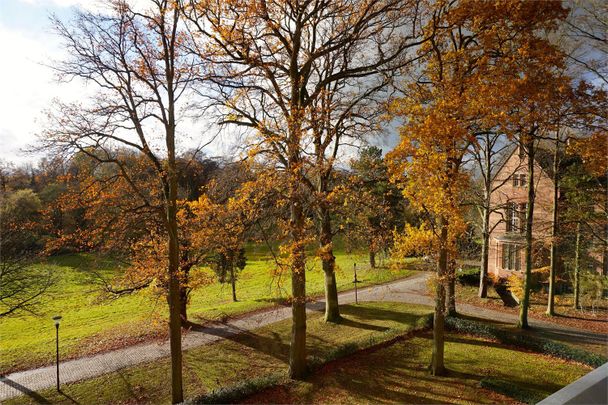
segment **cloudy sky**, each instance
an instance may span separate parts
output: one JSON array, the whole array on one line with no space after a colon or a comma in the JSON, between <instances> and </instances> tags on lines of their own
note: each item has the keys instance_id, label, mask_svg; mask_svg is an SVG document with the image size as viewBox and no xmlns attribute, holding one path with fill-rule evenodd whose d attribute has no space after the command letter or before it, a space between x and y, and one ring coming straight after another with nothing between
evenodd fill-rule
<instances>
[{"instance_id":1,"label":"cloudy sky","mask_svg":"<svg viewBox=\"0 0 608 405\"><path fill-rule=\"evenodd\" d=\"M61 41L53 32L50 25L49 16L54 15L65 21L73 17L76 8L85 7L90 9L99 8L103 2L99 0L0 0L0 50L2 58L0 65L0 88L2 92L0 99L0 160L6 160L18 164L36 160L43 155L25 152L35 147L36 136L44 126L44 112L51 104L54 98L60 98L65 101L74 101L86 94L86 88L84 82L65 84L56 83L52 69L48 67L55 60L61 60L67 57L61 46ZM213 144L205 150L207 155L232 155L234 145L238 144L234 135L224 129L222 137L216 138ZM193 141L192 147L205 141L199 134L206 125L199 123L194 126L188 125L187 132L197 135L198 141ZM386 149L389 144L395 144L394 136L378 140L378 144ZM349 151L346 155L351 155L355 151Z\"/></svg>"},{"instance_id":2,"label":"cloudy sky","mask_svg":"<svg viewBox=\"0 0 608 405\"><path fill-rule=\"evenodd\" d=\"M24 152L35 147L36 136L44 125L44 111L52 104L54 97L67 101L74 101L86 94L86 86L84 82L72 83L56 83L52 69L47 66L52 64L53 60L61 60L67 57L61 46L61 39L53 33L48 16L55 15L64 20L68 20L74 16L74 12L78 7L97 8L103 3L98 0L0 0L0 51L3 56L0 65L0 86L2 93L0 100L0 159L18 164L39 158L42 154L33 154ZM225 154L232 146L228 139L218 138L211 149L206 152L211 155ZM191 148L200 142L192 141ZM200 132L201 124L195 132Z\"/></svg>"},{"instance_id":3,"label":"cloudy sky","mask_svg":"<svg viewBox=\"0 0 608 405\"><path fill-rule=\"evenodd\" d=\"M3 56L0 66L0 87L3 93L0 99L0 159L21 162L30 159L20 151L34 142L42 117L42 112L50 103L53 98L62 95L73 97L77 92L77 86L60 86L54 82L52 70L43 65L61 57L60 41L50 30L49 15L55 14L62 18L69 18L78 0L0 0L0 51Z\"/></svg>"}]
</instances>

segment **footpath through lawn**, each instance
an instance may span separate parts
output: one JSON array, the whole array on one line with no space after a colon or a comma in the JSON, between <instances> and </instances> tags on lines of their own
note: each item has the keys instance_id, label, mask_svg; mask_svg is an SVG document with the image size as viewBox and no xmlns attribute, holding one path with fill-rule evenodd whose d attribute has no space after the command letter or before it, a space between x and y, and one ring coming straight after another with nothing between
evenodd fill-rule
<instances>
[{"instance_id":1,"label":"footpath through lawn","mask_svg":"<svg viewBox=\"0 0 608 405\"><path fill-rule=\"evenodd\" d=\"M372 402L423 403L469 403L516 402L511 398L480 386L481 381L497 383L510 389L519 397L536 399L545 397L590 371L590 367L506 346L491 340L448 332L446 346L446 366L451 370L447 377L435 378L427 374L433 336L429 331L419 331L386 345L381 345L329 363L303 382L287 382L281 386L264 390L246 400L253 403L349 403ZM287 370L291 321L286 320L208 345L185 351L184 359L185 397L191 399L221 388L227 388L270 375L285 375ZM392 302L372 302L341 307L345 320L339 324L325 324L320 312L312 313L307 324L309 361L319 364L357 348L368 347L420 327L432 312L432 307ZM170 403L170 366L168 358L127 368L92 379L62 386L62 394L53 388L5 401L7 405L39 402L96 404L119 403Z\"/></svg>"},{"instance_id":2,"label":"footpath through lawn","mask_svg":"<svg viewBox=\"0 0 608 405\"><path fill-rule=\"evenodd\" d=\"M291 320L286 320L274 324L237 335L215 343L184 351L184 386L186 398L192 398L217 388L273 373L287 373ZM400 303L374 303L340 306L345 319L341 324L325 324L321 311L310 314L307 326L307 341L310 360L322 361L335 355L335 350L350 345L368 346L370 342L400 333L405 333L416 326L432 312L433 308ZM67 403L74 401L84 404L133 403L170 403L170 361L166 358L161 360L142 364L88 380L62 386L63 393L57 393L54 388L46 389L34 394L6 400L5 404L19 404L46 401L52 403Z\"/></svg>"},{"instance_id":3,"label":"footpath through lawn","mask_svg":"<svg viewBox=\"0 0 608 405\"><path fill-rule=\"evenodd\" d=\"M0 375L46 365L54 362L55 332L51 317L58 314L63 316L60 332L60 350L63 359L76 358L151 340L165 338L167 305L165 301L146 292L139 293L117 299L100 299L99 284L95 284L94 272L108 279L121 274L120 263L84 253L51 258L48 262L40 265L49 267L59 282L45 298L38 314L0 320ZM189 309L190 319L198 323L204 323L208 320L240 315L252 311L273 306L285 299L291 289L288 274L274 275L274 262L267 249L252 247L247 252L248 262L237 283L237 302L232 302L230 286L216 283L205 286L193 292ZM342 251L336 252L338 289L342 291L353 288L353 262L358 264L359 287L382 283L412 275L417 260L410 261L411 267L395 270L384 268L370 269L364 256L347 254ZM323 292L323 273L317 261L311 259L311 266L307 273L307 293L314 296ZM211 273L210 269L202 268L195 271Z\"/></svg>"}]
</instances>

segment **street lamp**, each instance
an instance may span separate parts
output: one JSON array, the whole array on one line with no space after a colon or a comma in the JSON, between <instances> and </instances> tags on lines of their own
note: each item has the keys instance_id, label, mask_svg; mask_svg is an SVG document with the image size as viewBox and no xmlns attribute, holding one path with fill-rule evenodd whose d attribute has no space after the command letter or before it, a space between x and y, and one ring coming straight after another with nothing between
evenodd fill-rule
<instances>
[{"instance_id":1,"label":"street lamp","mask_svg":"<svg viewBox=\"0 0 608 405\"><path fill-rule=\"evenodd\" d=\"M358 281L357 278L357 274L356 263L353 263L354 275L353 284L354 282L355 295L355 299L357 305L358 303L358 296L357 285Z\"/></svg>"},{"instance_id":2,"label":"street lamp","mask_svg":"<svg viewBox=\"0 0 608 405\"><path fill-rule=\"evenodd\" d=\"M55 325L56 331L56 385L57 391L60 391L59 367L59 330L60 322L62 318L61 316L55 316L51 319L53 319Z\"/></svg>"}]
</instances>

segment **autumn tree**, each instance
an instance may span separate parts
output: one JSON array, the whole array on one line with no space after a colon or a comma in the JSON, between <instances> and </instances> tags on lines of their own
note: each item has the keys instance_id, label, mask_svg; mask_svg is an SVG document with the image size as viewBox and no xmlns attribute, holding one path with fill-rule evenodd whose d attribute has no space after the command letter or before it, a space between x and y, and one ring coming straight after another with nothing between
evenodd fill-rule
<instances>
[{"instance_id":1,"label":"autumn tree","mask_svg":"<svg viewBox=\"0 0 608 405\"><path fill-rule=\"evenodd\" d=\"M65 23L57 18L53 19L54 28L62 39L69 58L56 64L55 68L61 80L83 79L93 92L89 101L77 104L56 103L56 109L50 114L48 128L41 137L42 145L57 154L69 154L80 151L103 165L113 166L131 189L135 208L154 211L162 223L164 238L167 248L167 269L169 288L169 317L172 387L172 403L183 401L181 338L181 320L179 310L179 272L178 187L179 171L176 159L180 136L177 125L182 117L180 108L190 93L193 77L200 72L183 49L189 37L183 30L182 16L174 3L166 0L151 0L136 10L127 1L111 1L106 13L78 11L73 22ZM119 146L136 151L146 158L147 170L154 172L160 193L152 198L137 183L123 158L113 152L112 146Z\"/></svg>"},{"instance_id":2,"label":"autumn tree","mask_svg":"<svg viewBox=\"0 0 608 405\"><path fill-rule=\"evenodd\" d=\"M451 310L452 303L446 306L446 290L453 282L453 270L450 265L456 262L455 239L466 227L462 213L462 193L467 187L468 180L463 170L463 160L469 148L477 142L480 134L497 129L511 138L516 131L534 135L538 129L536 124L540 117L535 108L542 100L545 82L535 83L559 61L556 50L534 34L539 30L551 28L557 18L563 17L565 11L558 2L533 3L518 1L509 1L501 4L473 1L456 3L438 2L435 17L426 27L435 33L429 45L418 82L407 88L408 98L403 98L394 103L393 111L407 120L401 131L401 143L390 155L395 181L403 188L404 196L425 215L424 221L418 229L406 228L405 236L398 241L402 249L426 250L433 253L437 261L437 274L433 354L431 368L434 375L444 373L443 352L443 310ZM545 71L538 66L548 66ZM529 103L522 106L522 99Z\"/></svg>"},{"instance_id":3,"label":"autumn tree","mask_svg":"<svg viewBox=\"0 0 608 405\"><path fill-rule=\"evenodd\" d=\"M287 186L286 195L290 211L288 227L291 241L285 250L289 257L292 285L292 308L293 322L290 351L289 375L294 378L301 378L306 372L305 258L307 201L308 192L306 170L316 164L307 159L311 135L311 109L320 107L319 99L337 82L353 81L351 91L358 91L356 83L366 86L364 78L372 78L379 74L407 65L411 56L406 52L420 44L419 1L398 0L386 1L367 0L361 1L234 1L227 2L204 2L192 1L187 13L198 34L209 39L211 46L198 48L200 58L214 62L210 80L216 84L213 98L223 113L221 123L251 128L251 153L261 156L284 173ZM332 282L336 277L330 274L325 280ZM328 69L322 64L335 61Z\"/></svg>"},{"instance_id":4,"label":"autumn tree","mask_svg":"<svg viewBox=\"0 0 608 405\"><path fill-rule=\"evenodd\" d=\"M558 268L561 258L560 246L562 237L560 232L559 213L561 206L560 198L562 177L571 159L567 159L565 151L566 145L572 142L575 145L598 129L606 127L606 118L603 112L606 108L606 92L596 90L582 80L576 87L571 86L556 94L556 100L550 105L549 116L554 120L546 122L552 126L548 141L553 149L550 174L554 185L552 203L552 210L548 298L546 314L550 316L555 315L555 287Z\"/></svg>"}]
</instances>

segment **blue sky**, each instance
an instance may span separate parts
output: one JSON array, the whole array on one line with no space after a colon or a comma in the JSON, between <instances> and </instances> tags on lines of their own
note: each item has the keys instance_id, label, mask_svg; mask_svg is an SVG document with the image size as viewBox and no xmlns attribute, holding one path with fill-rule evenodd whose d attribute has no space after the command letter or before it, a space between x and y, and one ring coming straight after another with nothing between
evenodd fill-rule
<instances>
[{"instance_id":1,"label":"blue sky","mask_svg":"<svg viewBox=\"0 0 608 405\"><path fill-rule=\"evenodd\" d=\"M30 158L20 153L21 149L33 143L35 134L39 131L42 111L49 105L54 96L76 94L74 86L60 87L54 82L52 71L42 64L61 57L60 41L50 30L49 15L55 14L62 18L70 18L78 0L0 0L0 51L3 56L0 66L0 85L3 95L0 99L0 159L21 162Z\"/></svg>"}]
</instances>

